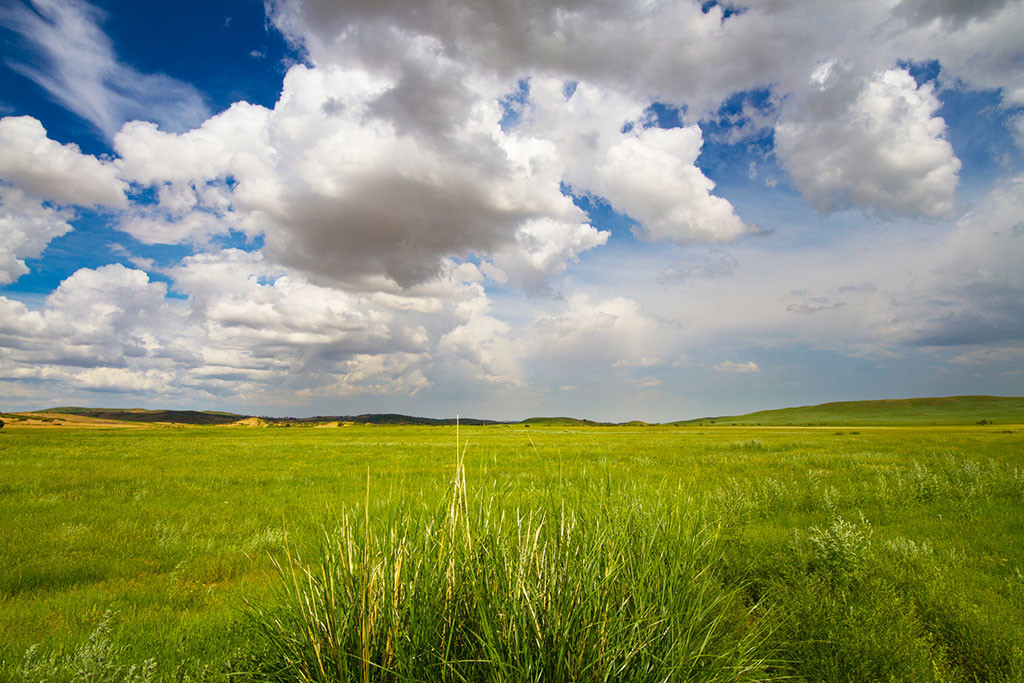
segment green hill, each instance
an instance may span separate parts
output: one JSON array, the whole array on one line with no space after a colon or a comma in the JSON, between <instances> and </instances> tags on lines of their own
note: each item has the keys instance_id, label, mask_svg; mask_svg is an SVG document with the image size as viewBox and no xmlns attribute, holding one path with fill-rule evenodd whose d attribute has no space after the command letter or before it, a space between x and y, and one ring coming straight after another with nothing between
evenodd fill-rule
<instances>
[{"instance_id":1,"label":"green hill","mask_svg":"<svg viewBox=\"0 0 1024 683\"><path fill-rule=\"evenodd\" d=\"M331 422L388 425L448 426L453 426L458 422L463 425L484 425L501 424L496 421L471 418L427 418L400 414L376 413L351 416L319 416L304 418L280 417L261 417L265 421L273 423L290 422L298 424Z\"/></svg>"},{"instance_id":2,"label":"green hill","mask_svg":"<svg viewBox=\"0 0 1024 683\"><path fill-rule=\"evenodd\" d=\"M543 426L595 426L601 424L597 422L589 420L565 417L533 417L523 420L520 424Z\"/></svg>"},{"instance_id":3,"label":"green hill","mask_svg":"<svg viewBox=\"0 0 1024 683\"><path fill-rule=\"evenodd\" d=\"M1024 397L968 396L898 399L826 403L818 405L760 411L743 415L710 417L671 423L683 425L705 424L784 426L789 425L885 426L890 425L965 425L982 423L1003 424L1024 424Z\"/></svg>"},{"instance_id":4,"label":"green hill","mask_svg":"<svg viewBox=\"0 0 1024 683\"><path fill-rule=\"evenodd\" d=\"M543 426L603 426L634 427L649 426L650 423L637 420L633 420L625 422L603 422L586 419L582 419L566 417L530 417L516 424Z\"/></svg>"}]
</instances>

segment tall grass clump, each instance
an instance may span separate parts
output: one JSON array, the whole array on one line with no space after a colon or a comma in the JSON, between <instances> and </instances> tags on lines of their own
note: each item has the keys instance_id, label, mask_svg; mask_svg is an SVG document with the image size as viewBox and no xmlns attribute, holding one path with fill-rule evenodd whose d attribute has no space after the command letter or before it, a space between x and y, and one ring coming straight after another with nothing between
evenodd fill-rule
<instances>
[{"instance_id":1,"label":"tall grass clump","mask_svg":"<svg viewBox=\"0 0 1024 683\"><path fill-rule=\"evenodd\" d=\"M274 562L280 579L278 601L250 607L249 613L264 653L255 678L276 681L756 681L768 678L758 611L742 605L739 591L723 586L717 573L717 532L686 504L681 492L642 493L625 485L564 483L534 504L511 503L509 491L496 488L469 492L461 464L445 499L432 505L423 499L371 505L369 486L364 507L348 509L307 558L292 543Z\"/></svg>"}]
</instances>

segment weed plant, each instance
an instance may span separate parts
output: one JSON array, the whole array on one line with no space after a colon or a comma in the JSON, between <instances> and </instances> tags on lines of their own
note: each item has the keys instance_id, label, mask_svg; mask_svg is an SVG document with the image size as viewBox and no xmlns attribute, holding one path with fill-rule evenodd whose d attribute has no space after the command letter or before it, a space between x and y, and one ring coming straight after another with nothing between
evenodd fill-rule
<instances>
[{"instance_id":1,"label":"weed plant","mask_svg":"<svg viewBox=\"0 0 1024 683\"><path fill-rule=\"evenodd\" d=\"M426 501L379 506L372 516L369 485L363 507L343 512L336 528L324 534L314 560L308 561L290 545L275 563L281 583L277 604L251 607L251 619L265 646L256 679L279 681L713 681L760 681L768 678L763 644L767 637L756 606L742 606L739 589L724 587L716 571L717 534L681 495L639 495L635 489L580 485L527 509L508 505L499 489L467 491L464 468L460 464L448 495L438 507Z\"/></svg>"}]
</instances>

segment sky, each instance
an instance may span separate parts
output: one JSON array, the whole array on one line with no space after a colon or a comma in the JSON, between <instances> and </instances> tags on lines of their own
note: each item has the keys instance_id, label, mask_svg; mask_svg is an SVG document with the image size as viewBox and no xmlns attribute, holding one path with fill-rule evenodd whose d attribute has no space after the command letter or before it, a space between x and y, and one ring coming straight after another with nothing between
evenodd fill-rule
<instances>
[{"instance_id":1,"label":"sky","mask_svg":"<svg viewBox=\"0 0 1024 683\"><path fill-rule=\"evenodd\" d=\"M184 0L174 3L67 0L0 0L0 411L30 410L60 405L228 410L247 414L307 416L381 412L504 419L559 414L593 419L664 421L830 401L969 394L1024 394L1024 0L759 0L724 2L637 0Z\"/></svg>"}]
</instances>

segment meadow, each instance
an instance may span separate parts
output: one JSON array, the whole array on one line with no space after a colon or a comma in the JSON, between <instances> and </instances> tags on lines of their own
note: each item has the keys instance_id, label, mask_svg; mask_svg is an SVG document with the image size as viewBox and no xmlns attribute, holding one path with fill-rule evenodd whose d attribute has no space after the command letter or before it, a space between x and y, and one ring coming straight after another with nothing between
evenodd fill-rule
<instances>
[{"instance_id":1,"label":"meadow","mask_svg":"<svg viewBox=\"0 0 1024 683\"><path fill-rule=\"evenodd\" d=\"M265 680L585 680L1024 681L1024 428L1014 425L805 427L505 425L462 427L458 452L454 427L366 426L272 428L204 426L119 429L31 428L8 424L0 438L0 680L110 681Z\"/></svg>"}]
</instances>

